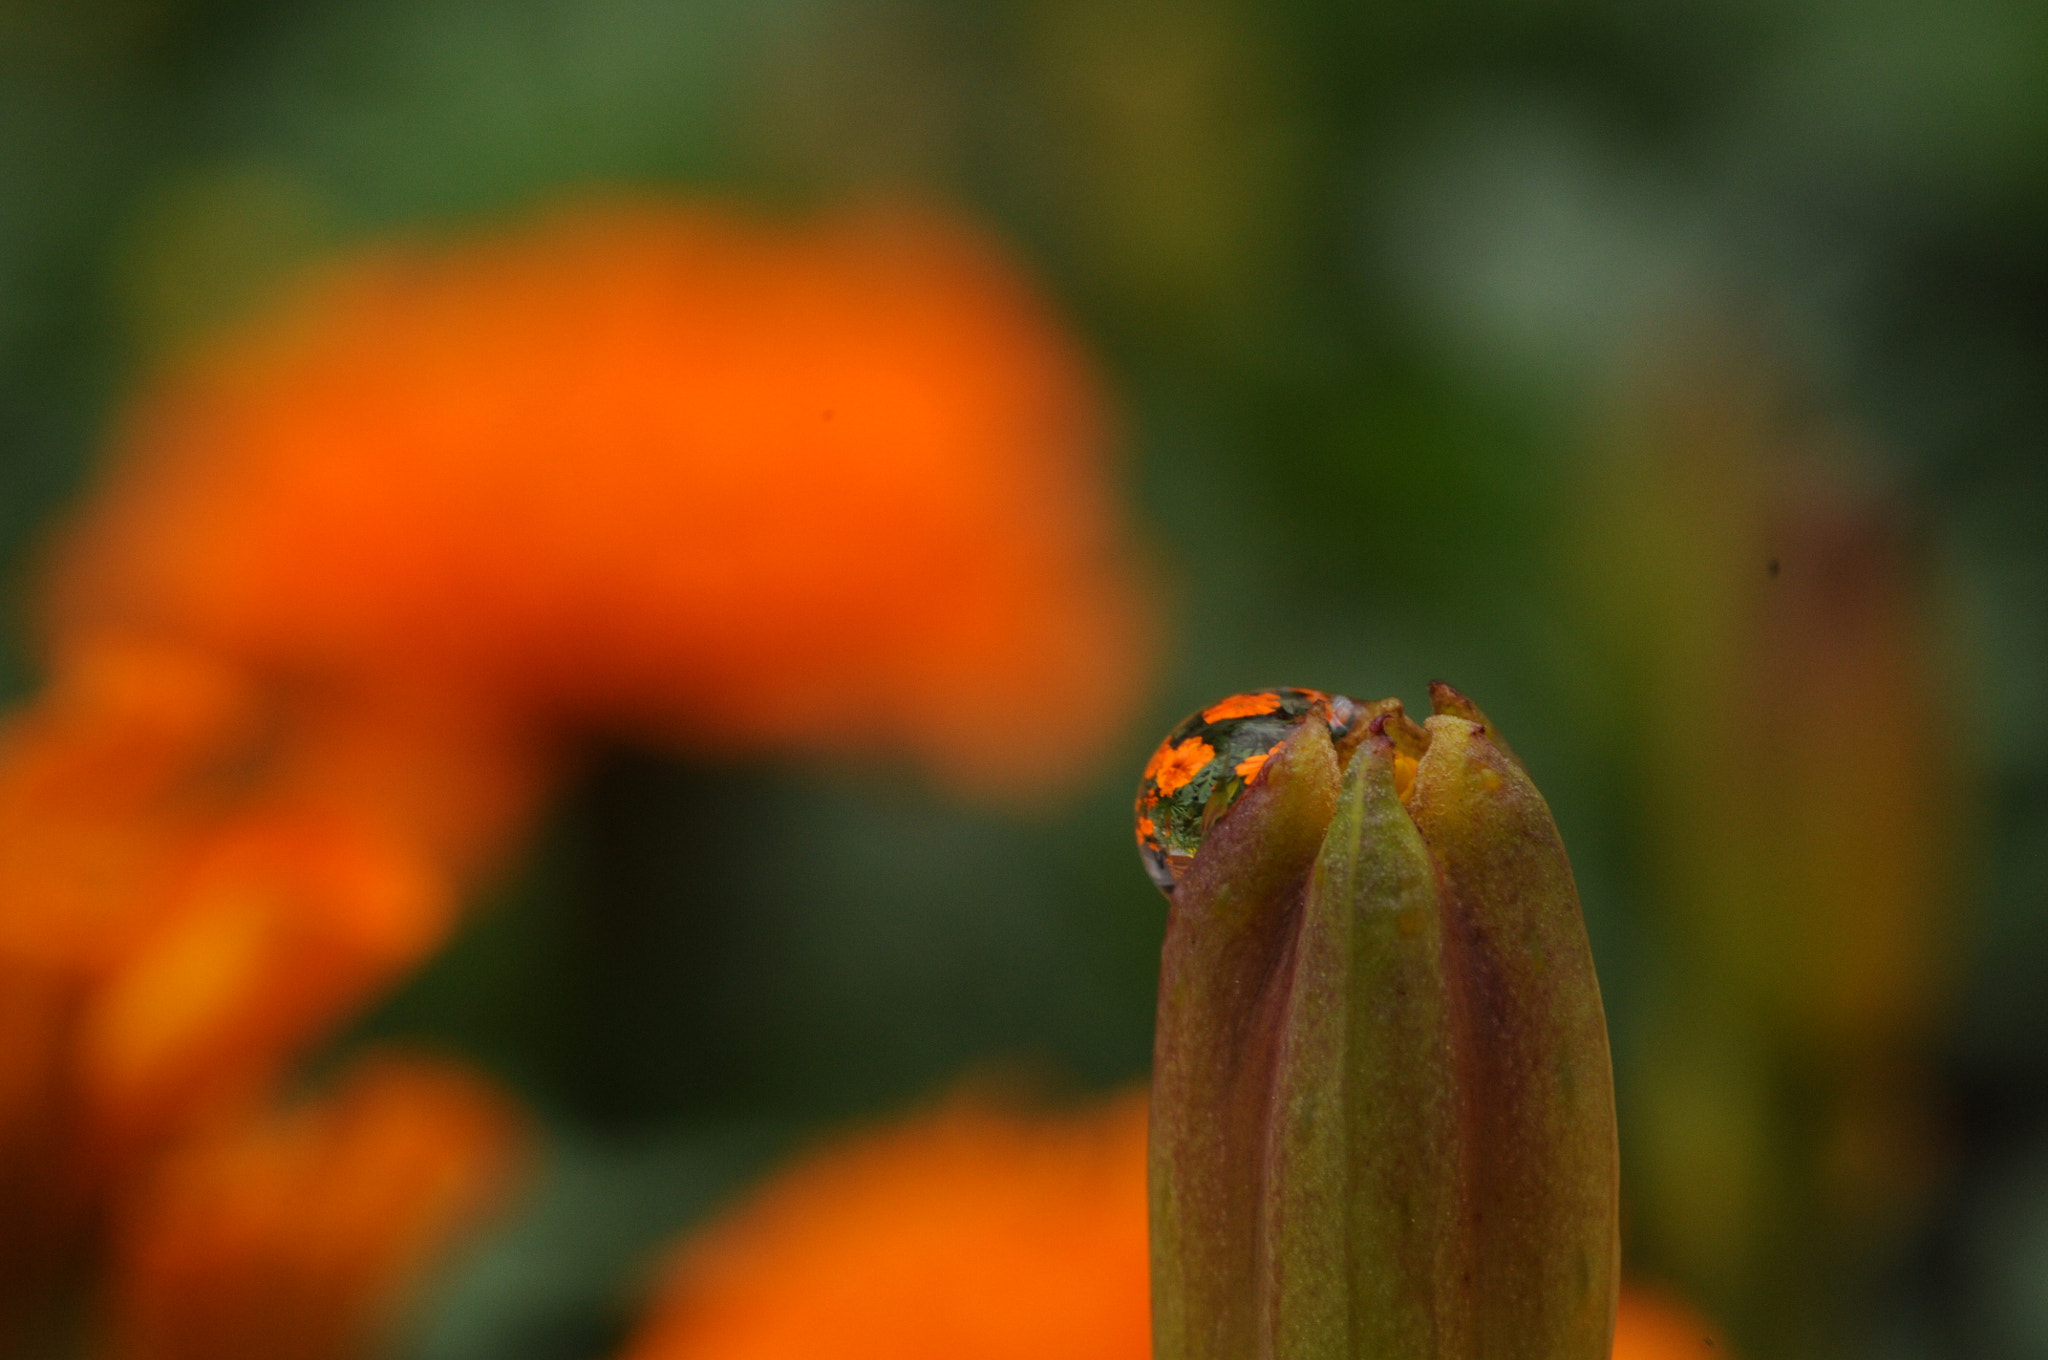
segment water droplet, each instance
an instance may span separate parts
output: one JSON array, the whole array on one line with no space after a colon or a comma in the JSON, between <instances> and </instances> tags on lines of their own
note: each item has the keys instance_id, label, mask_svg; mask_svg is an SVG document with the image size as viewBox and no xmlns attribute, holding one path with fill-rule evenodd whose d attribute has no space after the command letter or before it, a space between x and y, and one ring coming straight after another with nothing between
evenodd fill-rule
<instances>
[{"instance_id":1,"label":"water droplet","mask_svg":"<svg viewBox=\"0 0 2048 1360\"><path fill-rule=\"evenodd\" d=\"M1301 723L1313 719L1326 723L1334 741L1352 730L1363 710L1351 700L1313 690L1282 687L1231 696L1194 713L1177 725L1155 751L1141 777L1135 808L1137 840L1146 871L1156 885L1169 894L1197 852L1204 837L1261 773L1267 760Z\"/></svg>"}]
</instances>

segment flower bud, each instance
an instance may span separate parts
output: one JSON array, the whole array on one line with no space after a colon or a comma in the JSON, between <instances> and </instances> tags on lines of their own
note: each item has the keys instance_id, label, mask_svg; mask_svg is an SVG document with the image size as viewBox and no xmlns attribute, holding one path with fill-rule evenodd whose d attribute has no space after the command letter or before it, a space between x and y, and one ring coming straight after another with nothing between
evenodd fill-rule
<instances>
[{"instance_id":1,"label":"flower bud","mask_svg":"<svg viewBox=\"0 0 2048 1360\"><path fill-rule=\"evenodd\" d=\"M1395 699L1362 705L1308 691L1280 690L1214 704L1178 728L1149 767L1139 795L1140 839L1150 868L1175 835L1156 1037L1150 1158L1155 1354L1160 1360L1496 1360L1605 1360L1612 1337L1618 1269L1617 1168L1612 1081L1604 1017L1570 867L1546 803L1492 724L1463 694L1438 683L1427 725L1413 724ZM1285 718L1278 741L1242 776L1245 723L1252 710ZM1198 836L1186 836L1189 788L1204 801Z\"/></svg>"}]
</instances>

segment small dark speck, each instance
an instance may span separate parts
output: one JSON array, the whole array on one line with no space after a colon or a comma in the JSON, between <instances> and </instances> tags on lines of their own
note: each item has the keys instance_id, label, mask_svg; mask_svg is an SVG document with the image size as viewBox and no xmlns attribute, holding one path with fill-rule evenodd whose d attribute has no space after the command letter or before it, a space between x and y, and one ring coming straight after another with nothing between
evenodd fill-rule
<instances>
[{"instance_id":1,"label":"small dark speck","mask_svg":"<svg viewBox=\"0 0 2048 1360\"><path fill-rule=\"evenodd\" d=\"M1766 573L1769 578L1775 579L1780 575L1781 565L1779 558L1773 557L1766 562Z\"/></svg>"},{"instance_id":2,"label":"small dark speck","mask_svg":"<svg viewBox=\"0 0 2048 1360\"><path fill-rule=\"evenodd\" d=\"M834 418L834 412L830 410L823 411L823 419L830 420ZM1776 565L1773 561L1772 570L1772 574L1776 575Z\"/></svg>"}]
</instances>

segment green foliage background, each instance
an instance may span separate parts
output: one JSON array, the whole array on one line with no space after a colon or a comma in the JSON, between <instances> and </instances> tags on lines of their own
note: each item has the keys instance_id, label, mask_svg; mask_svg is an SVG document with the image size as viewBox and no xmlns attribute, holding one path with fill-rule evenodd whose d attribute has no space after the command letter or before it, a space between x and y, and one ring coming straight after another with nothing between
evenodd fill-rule
<instances>
[{"instance_id":1,"label":"green foliage background","mask_svg":"<svg viewBox=\"0 0 2048 1360\"><path fill-rule=\"evenodd\" d=\"M788 207L900 191L962 202L1020 249L1102 358L1122 407L1129 499L1171 591L1175 648L1150 712L1088 786L1051 811L962 808L895 768L723 769L620 750L598 757L527 862L456 946L345 1042L406 1034L458 1049L517 1085L553 1129L555 1152L517 1217L444 1281L413 1342L421 1358L562 1360L605 1353L629 1314L646 1253L813 1131L904 1108L975 1071L1025 1072L1054 1090L1103 1088L1143 1076L1162 907L1129 852L1128 784L1159 731L1211 697L1277 681L1411 700L1438 674L1482 699L1531 763L1573 848L1626 1071L1659 927L1633 834L1629 753L1606 724L1626 681L1592 618L1633 564L1586 514L1612 409L1697 326L1725 325L1868 453L1858 472L1896 505L1940 614L1948 739L1971 771L1972 868L1958 891L1960 965L1941 1043L1938 1186L1870 1269L1838 1281L1844 1354L2017 1357L2048 1352L2048 846L2048 9L2011 0L1665 4L1481 0L1402 6L1143 0L12 0L0 5L0 542L19 607L44 525L80 488L110 413L151 356L261 300L267 284L324 249L394 231L468 230L592 188L712 190ZM4 653L11 693L35 681L20 607ZM1769 1317L1735 1319L1749 1355L1779 1355Z\"/></svg>"}]
</instances>

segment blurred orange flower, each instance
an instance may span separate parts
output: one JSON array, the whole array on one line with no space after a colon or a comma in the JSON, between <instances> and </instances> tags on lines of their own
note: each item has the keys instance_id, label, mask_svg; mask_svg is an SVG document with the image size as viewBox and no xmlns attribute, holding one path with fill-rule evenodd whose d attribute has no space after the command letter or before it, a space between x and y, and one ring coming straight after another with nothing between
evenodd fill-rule
<instances>
[{"instance_id":1,"label":"blurred orange flower","mask_svg":"<svg viewBox=\"0 0 2048 1360\"><path fill-rule=\"evenodd\" d=\"M871 214L813 227L772 226L717 210L646 205L582 209L479 246L388 250L338 267L264 321L226 339L162 381L126 425L113 475L64 550L51 626L62 636L111 630L193 639L270 677L422 678L524 714L666 736L694 748L909 748L971 784L1046 780L1093 753L1136 697L1150 629L1101 467L1104 417L1091 373L1063 332L997 253L957 228L917 213Z\"/></svg>"},{"instance_id":2,"label":"blurred orange flower","mask_svg":"<svg viewBox=\"0 0 2048 1360\"><path fill-rule=\"evenodd\" d=\"M648 1323L626 1353L627 1360L793 1360L818 1356L906 1360L1141 1360L1150 1355L1144 1098L1133 1094L1096 1111L1032 1119L964 1100L904 1127L820 1152L785 1173L679 1255Z\"/></svg>"},{"instance_id":3,"label":"blurred orange flower","mask_svg":"<svg viewBox=\"0 0 2048 1360\"><path fill-rule=\"evenodd\" d=\"M198 1140L168 1158L116 1216L107 1323L109 1360L338 1360L370 1350L402 1315L427 1264L501 1198L518 1155L522 1122L502 1098L463 1073L434 1062L385 1056L360 1061L332 1092L295 1108L257 1118Z\"/></svg>"},{"instance_id":4,"label":"blurred orange flower","mask_svg":"<svg viewBox=\"0 0 2048 1360\"><path fill-rule=\"evenodd\" d=\"M1621 1294L1612 1360L1721 1360L1732 1360L1731 1352L1717 1331L1686 1304L1666 1292L1646 1287L1629 1287Z\"/></svg>"},{"instance_id":5,"label":"blurred orange flower","mask_svg":"<svg viewBox=\"0 0 2048 1360\"><path fill-rule=\"evenodd\" d=\"M1149 656L1148 612L1104 475L1102 403L1084 359L996 249L925 213L866 214L816 226L777 226L716 209L641 204L589 207L471 245L391 247L336 264L260 318L162 373L125 421L101 485L57 544L44 616L49 682L0 732L0 1339L91 1257L92 1223L203 1130L256 1117L289 1061L444 940L463 894L511 849L578 740L597 733L701 752L906 753L963 787L1033 792L1072 772L1102 745L1135 700Z\"/></svg>"}]
</instances>

